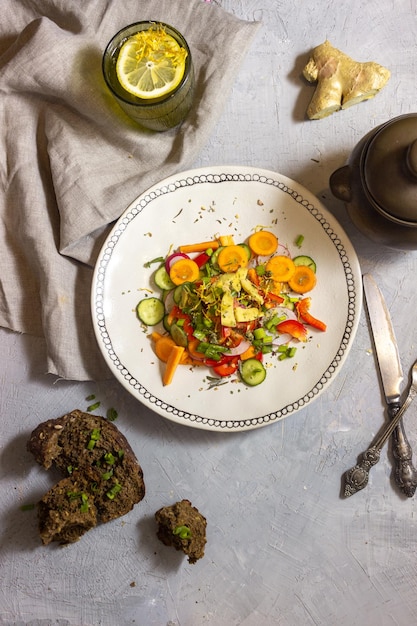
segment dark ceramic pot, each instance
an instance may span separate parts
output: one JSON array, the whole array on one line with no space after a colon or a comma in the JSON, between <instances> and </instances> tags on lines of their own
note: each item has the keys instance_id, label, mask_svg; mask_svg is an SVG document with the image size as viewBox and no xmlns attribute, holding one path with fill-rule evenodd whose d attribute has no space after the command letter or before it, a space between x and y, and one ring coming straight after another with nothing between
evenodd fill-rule
<instances>
[{"instance_id":1,"label":"dark ceramic pot","mask_svg":"<svg viewBox=\"0 0 417 626\"><path fill-rule=\"evenodd\" d=\"M417 113L403 115L393 119L378 127L363 138L354 149L346 165L338 169L331 175L329 183L331 191L336 197L345 202L348 213L353 222L362 233L373 241L394 249L410 250L417 249Z\"/></svg>"}]
</instances>

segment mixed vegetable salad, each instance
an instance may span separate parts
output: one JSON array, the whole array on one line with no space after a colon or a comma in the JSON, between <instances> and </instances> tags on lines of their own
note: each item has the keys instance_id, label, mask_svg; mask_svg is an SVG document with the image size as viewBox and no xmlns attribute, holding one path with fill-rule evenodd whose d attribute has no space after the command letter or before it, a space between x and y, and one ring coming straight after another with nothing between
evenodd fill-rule
<instances>
[{"instance_id":1,"label":"mixed vegetable salad","mask_svg":"<svg viewBox=\"0 0 417 626\"><path fill-rule=\"evenodd\" d=\"M232 235L220 236L211 241L180 246L165 258L159 257L145 264L149 267L156 262L158 266L153 275L155 286L161 290L160 297L150 296L143 298L136 307L136 313L141 323L147 327L161 326L161 331L154 330L151 335L156 355L166 364L162 384L170 384L179 365L205 366L211 369L217 380L236 374L247 386L255 386L263 382L266 376L264 357L269 354L280 360L294 357L298 344L307 342L311 328L324 332L327 324L310 314L311 297L305 295L313 290L317 282L315 261L309 256L300 254L293 256L287 247L281 245L273 232L258 227L243 243L236 243ZM302 237L298 237L297 245L301 247Z\"/></svg>"}]
</instances>

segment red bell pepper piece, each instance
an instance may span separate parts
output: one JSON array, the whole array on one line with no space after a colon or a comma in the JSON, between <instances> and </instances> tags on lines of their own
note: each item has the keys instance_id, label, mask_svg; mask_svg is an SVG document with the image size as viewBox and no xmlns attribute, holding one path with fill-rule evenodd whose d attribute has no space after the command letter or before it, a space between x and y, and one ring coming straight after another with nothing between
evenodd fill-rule
<instances>
[{"instance_id":1,"label":"red bell pepper piece","mask_svg":"<svg viewBox=\"0 0 417 626\"><path fill-rule=\"evenodd\" d=\"M311 304L311 298L307 297L298 301L295 306L299 317L307 324L321 331L326 331L327 325L323 322L314 317L309 313L309 309Z\"/></svg>"},{"instance_id":2,"label":"red bell pepper piece","mask_svg":"<svg viewBox=\"0 0 417 626\"><path fill-rule=\"evenodd\" d=\"M227 360L226 359L222 362L216 365L212 368L215 373L220 376L223 377L229 376L233 374L237 371L239 362L239 357L234 357Z\"/></svg>"},{"instance_id":3,"label":"red bell pepper piece","mask_svg":"<svg viewBox=\"0 0 417 626\"><path fill-rule=\"evenodd\" d=\"M306 342L308 337L308 332L306 327L300 322L296 320L291 319L279 323L276 327L277 331L284 334L289 334L293 337L301 341Z\"/></svg>"},{"instance_id":4,"label":"red bell pepper piece","mask_svg":"<svg viewBox=\"0 0 417 626\"><path fill-rule=\"evenodd\" d=\"M228 347L229 348L233 348L238 346L242 342L243 338L243 333L237 332L233 329L229 327L221 326L221 339L220 343Z\"/></svg>"},{"instance_id":5,"label":"red bell pepper piece","mask_svg":"<svg viewBox=\"0 0 417 626\"><path fill-rule=\"evenodd\" d=\"M277 294L275 294L272 292L269 291L264 294L264 296L266 301L268 301L272 302L276 304L280 304L280 303L284 302L284 298Z\"/></svg>"},{"instance_id":6,"label":"red bell pepper piece","mask_svg":"<svg viewBox=\"0 0 417 626\"><path fill-rule=\"evenodd\" d=\"M182 320L182 328L189 338L193 338L193 328L191 322L190 316L182 311L176 304L171 310L169 314L169 323L173 323L179 320Z\"/></svg>"},{"instance_id":7,"label":"red bell pepper piece","mask_svg":"<svg viewBox=\"0 0 417 626\"><path fill-rule=\"evenodd\" d=\"M249 331L250 331L254 330L257 326L257 320L251 320L253 321L245 322L239 322L236 324L236 328L242 332L244 334L245 334Z\"/></svg>"},{"instance_id":8,"label":"red bell pepper piece","mask_svg":"<svg viewBox=\"0 0 417 626\"><path fill-rule=\"evenodd\" d=\"M179 319L187 319L189 316L182 311L177 305L174 305L169 313L170 318L171 322Z\"/></svg>"},{"instance_id":9,"label":"red bell pepper piece","mask_svg":"<svg viewBox=\"0 0 417 626\"><path fill-rule=\"evenodd\" d=\"M204 252L200 254L195 258L193 259L194 261L198 266L200 268L204 266L210 258L210 256L206 253Z\"/></svg>"}]
</instances>

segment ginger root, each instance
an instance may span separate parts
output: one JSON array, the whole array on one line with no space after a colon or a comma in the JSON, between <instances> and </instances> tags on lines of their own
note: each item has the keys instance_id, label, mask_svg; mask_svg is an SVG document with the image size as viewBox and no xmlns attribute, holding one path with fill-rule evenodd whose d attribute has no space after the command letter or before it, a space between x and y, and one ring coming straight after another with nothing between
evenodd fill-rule
<instances>
[{"instance_id":1,"label":"ginger root","mask_svg":"<svg viewBox=\"0 0 417 626\"><path fill-rule=\"evenodd\" d=\"M311 119L321 119L341 109L345 109L364 100L372 98L383 88L390 78L390 71L384 67L374 62L357 62L339 50L335 48L327 41L314 48L308 62L303 71L304 77L310 82L318 82L317 87L307 110L307 116Z\"/></svg>"}]
</instances>

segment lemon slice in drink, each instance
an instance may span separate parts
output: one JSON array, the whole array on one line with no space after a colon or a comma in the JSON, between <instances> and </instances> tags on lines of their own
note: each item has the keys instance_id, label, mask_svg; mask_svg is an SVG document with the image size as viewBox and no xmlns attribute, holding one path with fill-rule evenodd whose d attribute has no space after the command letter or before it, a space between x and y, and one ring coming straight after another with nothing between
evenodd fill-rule
<instances>
[{"instance_id":1,"label":"lemon slice in drink","mask_svg":"<svg viewBox=\"0 0 417 626\"><path fill-rule=\"evenodd\" d=\"M142 31L128 38L121 48L116 63L116 71L119 82L124 89L138 98L147 99L159 98L168 94L177 87L184 75L187 52L172 36L166 33L162 27L158 27Z\"/></svg>"}]
</instances>

